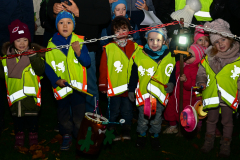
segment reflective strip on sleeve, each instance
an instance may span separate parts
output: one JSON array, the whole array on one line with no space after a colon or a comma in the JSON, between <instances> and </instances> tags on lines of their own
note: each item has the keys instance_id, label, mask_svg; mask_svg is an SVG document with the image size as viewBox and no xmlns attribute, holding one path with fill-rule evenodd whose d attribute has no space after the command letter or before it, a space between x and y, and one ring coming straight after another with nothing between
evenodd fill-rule
<instances>
[{"instance_id":1,"label":"reflective strip on sleeve","mask_svg":"<svg viewBox=\"0 0 240 160\"><path fill-rule=\"evenodd\" d=\"M199 11L197 12L193 15L203 17L207 17L211 18L211 16L209 12L201 11Z\"/></svg>"}]
</instances>

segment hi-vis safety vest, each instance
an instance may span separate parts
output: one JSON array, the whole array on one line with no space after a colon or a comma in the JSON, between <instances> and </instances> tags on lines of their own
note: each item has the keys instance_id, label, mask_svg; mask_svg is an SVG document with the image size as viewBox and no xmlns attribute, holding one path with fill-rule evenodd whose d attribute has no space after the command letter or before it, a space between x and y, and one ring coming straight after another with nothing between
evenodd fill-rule
<instances>
[{"instance_id":1,"label":"hi-vis safety vest","mask_svg":"<svg viewBox=\"0 0 240 160\"><path fill-rule=\"evenodd\" d=\"M163 85L159 84L152 79L150 78L153 77L159 81L164 84L166 84L169 82L170 76L174 68L176 62L175 61L175 57L171 57L171 53L170 52L161 60L160 64L158 64L147 55L146 54L142 52L138 52L135 57L134 60L138 67L138 74L139 80L136 91L135 90L136 96L136 105L139 106L144 105L144 102L146 98L150 97L150 95L152 95L160 102L165 106L167 104L169 96L166 92Z\"/></svg>"},{"instance_id":2,"label":"hi-vis safety vest","mask_svg":"<svg viewBox=\"0 0 240 160\"><path fill-rule=\"evenodd\" d=\"M237 82L240 72L240 57L231 63L223 67L221 71L217 74L214 73L214 72L209 65L208 59L207 55L201 62L202 66L205 68L208 79L207 83L206 88L202 93L203 105L203 109L211 108L215 108L219 106L220 101L218 95L218 91L221 92L221 98L226 104L232 108L232 109L237 110L238 104L239 103L237 98L238 94L238 89Z\"/></svg>"},{"instance_id":3,"label":"hi-vis safety vest","mask_svg":"<svg viewBox=\"0 0 240 160\"><path fill-rule=\"evenodd\" d=\"M202 5L202 6L201 10L195 13L194 15L198 22L199 21L212 21L212 19L209 10L210 12L210 7L213 1L214 0L200 0L200 1ZM175 11L179 10L184 8L186 4L186 0L175 0Z\"/></svg>"},{"instance_id":4,"label":"hi-vis safety vest","mask_svg":"<svg viewBox=\"0 0 240 160\"><path fill-rule=\"evenodd\" d=\"M9 107L16 102L21 100L27 97L28 96L32 96L34 99L36 104L39 106L41 105L41 90L40 77L36 75L33 69L32 68L31 64L30 64L23 70L21 79L15 78L9 78L8 75L8 71L6 59L3 59L2 62L4 70L5 76L5 80L7 92L7 96ZM19 62L19 58L15 58L17 63Z\"/></svg>"},{"instance_id":5,"label":"hi-vis safety vest","mask_svg":"<svg viewBox=\"0 0 240 160\"><path fill-rule=\"evenodd\" d=\"M57 75L59 77L60 77L68 82L67 83L76 88L85 92L87 91L87 72L85 67L84 67L80 64L75 56L74 51L71 45L68 50L68 52L67 57L61 50L55 49L51 50L53 51L46 52L45 56L47 65L50 65ZM58 86L57 88L53 89L55 98L58 100L65 98L65 97L73 92L72 88L68 87L64 87L62 88ZM73 33L72 32L72 37L70 43L72 43L76 41L83 42L83 37L77 35ZM53 48L57 46L51 41L52 40L51 38L49 42L48 44L48 48ZM82 48L82 44L80 47Z\"/></svg>"},{"instance_id":6,"label":"hi-vis safety vest","mask_svg":"<svg viewBox=\"0 0 240 160\"><path fill-rule=\"evenodd\" d=\"M109 43L109 44L105 46L106 50L107 57L107 61L108 71L107 70L108 78L108 89L107 93L109 97L112 96L120 95L121 94L128 90L128 85L131 73L131 71L133 63L132 57L138 52L138 50L142 48L141 46L140 46L136 43L134 43L135 47L135 49L131 56L130 61L127 56L116 43Z\"/></svg>"}]
</instances>

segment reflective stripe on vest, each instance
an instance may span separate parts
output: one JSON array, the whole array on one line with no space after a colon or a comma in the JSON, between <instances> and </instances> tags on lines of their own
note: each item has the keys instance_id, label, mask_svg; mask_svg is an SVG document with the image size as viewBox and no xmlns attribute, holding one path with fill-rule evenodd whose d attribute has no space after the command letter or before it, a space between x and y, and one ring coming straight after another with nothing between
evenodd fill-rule
<instances>
[{"instance_id":1,"label":"reflective stripe on vest","mask_svg":"<svg viewBox=\"0 0 240 160\"><path fill-rule=\"evenodd\" d=\"M168 92L165 96L164 92L163 94L159 88L150 83L148 83L147 88L147 90L151 91L157 95L157 97L155 98L160 99L161 102L163 102L163 104L165 107L168 102L169 96Z\"/></svg>"},{"instance_id":2,"label":"reflective stripe on vest","mask_svg":"<svg viewBox=\"0 0 240 160\"><path fill-rule=\"evenodd\" d=\"M107 72L108 76L108 88L107 93L109 97L112 96L120 95L121 94L128 90L128 88L127 84L128 84L131 73L131 70L133 62L132 58L129 60L127 56L116 43L109 43L109 44L105 46L107 59L107 64L108 68ZM135 49L132 55L133 57L136 53L136 51L139 48L137 43L134 43L135 47Z\"/></svg>"},{"instance_id":3,"label":"reflective stripe on vest","mask_svg":"<svg viewBox=\"0 0 240 160\"><path fill-rule=\"evenodd\" d=\"M15 101L16 100L17 100L23 97L27 97L26 96L23 92L23 90L19 90L19 91L12 93L14 94L9 95L11 103Z\"/></svg>"},{"instance_id":4,"label":"reflective stripe on vest","mask_svg":"<svg viewBox=\"0 0 240 160\"><path fill-rule=\"evenodd\" d=\"M219 104L220 103L219 98L220 97L213 97L211 98L203 99L203 106L214 105L215 104Z\"/></svg>"},{"instance_id":5,"label":"reflective stripe on vest","mask_svg":"<svg viewBox=\"0 0 240 160\"><path fill-rule=\"evenodd\" d=\"M46 60L46 63L51 66L51 67L55 72L58 77L61 77L61 79L65 79L69 85L85 92L87 91L87 72L85 67L84 67L80 64L75 56L72 46L70 46L68 50L68 52L67 56L60 50L55 49L55 50L50 51L46 52L45 56ZM62 88L58 86L54 89L53 88L54 95L57 100L64 99L67 95L72 93L73 91L71 88L67 87ZM78 41L79 42L83 42L83 41L82 37L72 33L71 43ZM57 46L50 41L52 40L51 38L48 44L48 48L52 48ZM82 48L82 45L79 47Z\"/></svg>"}]
</instances>

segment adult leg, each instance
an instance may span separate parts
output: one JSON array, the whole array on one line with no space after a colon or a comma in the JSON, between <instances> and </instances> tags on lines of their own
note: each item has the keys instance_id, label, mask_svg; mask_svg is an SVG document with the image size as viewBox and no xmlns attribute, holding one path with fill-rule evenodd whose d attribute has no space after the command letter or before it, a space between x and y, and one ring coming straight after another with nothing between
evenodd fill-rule
<instances>
[{"instance_id":1,"label":"adult leg","mask_svg":"<svg viewBox=\"0 0 240 160\"><path fill-rule=\"evenodd\" d=\"M97 82L96 71L96 62L95 57L96 53L94 52L89 52L89 55L91 59L91 63L90 67L87 68L87 79L88 87L87 92L93 95L93 97L92 97L88 95L86 97L86 112L93 112L95 108L95 96L97 101L99 98Z\"/></svg>"}]
</instances>

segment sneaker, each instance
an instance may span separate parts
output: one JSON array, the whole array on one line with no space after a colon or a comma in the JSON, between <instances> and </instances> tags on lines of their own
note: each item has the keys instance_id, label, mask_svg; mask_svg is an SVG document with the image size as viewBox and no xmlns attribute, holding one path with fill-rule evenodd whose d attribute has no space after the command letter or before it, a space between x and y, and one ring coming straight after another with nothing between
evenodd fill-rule
<instances>
[{"instance_id":1,"label":"sneaker","mask_svg":"<svg viewBox=\"0 0 240 160\"><path fill-rule=\"evenodd\" d=\"M177 126L170 126L165 130L164 129L163 134L173 134L178 133L178 129Z\"/></svg>"},{"instance_id":2,"label":"sneaker","mask_svg":"<svg viewBox=\"0 0 240 160\"><path fill-rule=\"evenodd\" d=\"M69 150L71 145L72 145L72 136L68 134L64 134L66 135L63 135L63 141L61 145L60 150Z\"/></svg>"},{"instance_id":3,"label":"sneaker","mask_svg":"<svg viewBox=\"0 0 240 160\"><path fill-rule=\"evenodd\" d=\"M17 149L20 147L23 147L24 145L24 139L25 137L24 132L18 132L15 136L15 143L14 148Z\"/></svg>"},{"instance_id":4,"label":"sneaker","mask_svg":"<svg viewBox=\"0 0 240 160\"><path fill-rule=\"evenodd\" d=\"M29 146L36 145L38 145L38 133L37 132L31 133L33 132L29 132Z\"/></svg>"},{"instance_id":5,"label":"sneaker","mask_svg":"<svg viewBox=\"0 0 240 160\"><path fill-rule=\"evenodd\" d=\"M154 150L159 150L160 146L159 137L154 137L154 133L152 133L151 136L151 148Z\"/></svg>"},{"instance_id":6,"label":"sneaker","mask_svg":"<svg viewBox=\"0 0 240 160\"><path fill-rule=\"evenodd\" d=\"M145 147L147 138L145 134L145 136L141 136L140 133L137 138L136 145L136 147L140 148L144 148Z\"/></svg>"},{"instance_id":7,"label":"sneaker","mask_svg":"<svg viewBox=\"0 0 240 160\"><path fill-rule=\"evenodd\" d=\"M131 140L130 130L122 130L122 138L125 140Z\"/></svg>"},{"instance_id":8,"label":"sneaker","mask_svg":"<svg viewBox=\"0 0 240 160\"><path fill-rule=\"evenodd\" d=\"M115 136L116 137L112 140L115 141L120 141L121 140L121 136L120 135L116 130L115 128L113 133Z\"/></svg>"}]
</instances>

